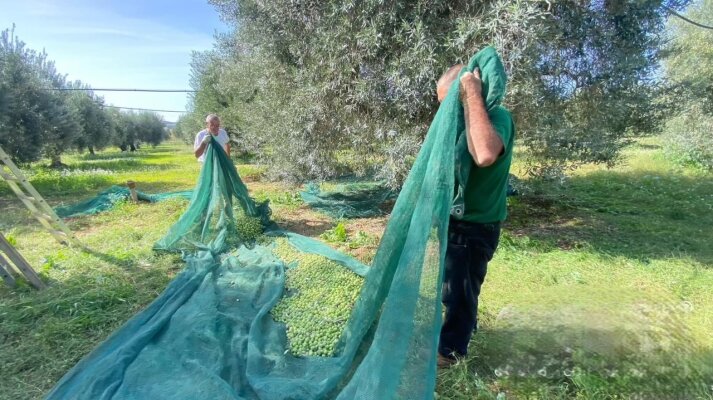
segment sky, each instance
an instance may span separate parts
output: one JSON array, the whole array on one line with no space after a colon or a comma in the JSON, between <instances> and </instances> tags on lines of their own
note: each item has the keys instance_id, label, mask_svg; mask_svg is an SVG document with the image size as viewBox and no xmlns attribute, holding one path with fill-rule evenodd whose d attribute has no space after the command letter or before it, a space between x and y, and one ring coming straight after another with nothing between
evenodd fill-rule
<instances>
[{"instance_id":1,"label":"sky","mask_svg":"<svg viewBox=\"0 0 713 400\"><path fill-rule=\"evenodd\" d=\"M94 88L167 89L190 89L189 84L191 52L212 49L215 32L226 32L229 28L220 19L214 8L204 0L22 0L0 0L0 31L16 25L15 34L31 49L47 51L49 59L54 60L58 71L67 75L68 80L80 80ZM187 94L177 93L95 92L105 98L107 104L128 107L185 111L187 103ZM176 121L180 113L159 113L168 121Z\"/></svg>"}]
</instances>

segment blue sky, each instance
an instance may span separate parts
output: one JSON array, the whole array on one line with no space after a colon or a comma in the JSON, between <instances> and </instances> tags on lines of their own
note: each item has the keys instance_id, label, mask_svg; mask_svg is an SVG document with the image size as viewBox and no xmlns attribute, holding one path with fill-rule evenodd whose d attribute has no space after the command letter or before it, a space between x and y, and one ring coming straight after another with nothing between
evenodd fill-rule
<instances>
[{"instance_id":1,"label":"blue sky","mask_svg":"<svg viewBox=\"0 0 713 400\"><path fill-rule=\"evenodd\" d=\"M0 10L0 31L16 24L15 34L31 48L37 50L45 49L50 59L54 60L59 72L67 74L70 80L78 79L96 88L139 88L188 89L191 52L212 49L214 32L227 32L227 26L221 22L216 11L206 0L183 0L179 1L159 0L55 0L31 0L3 1ZM187 96L182 93L152 93L98 92L110 104L118 106L173 110L186 110ZM166 121L175 121L179 114L161 113Z\"/></svg>"}]
</instances>

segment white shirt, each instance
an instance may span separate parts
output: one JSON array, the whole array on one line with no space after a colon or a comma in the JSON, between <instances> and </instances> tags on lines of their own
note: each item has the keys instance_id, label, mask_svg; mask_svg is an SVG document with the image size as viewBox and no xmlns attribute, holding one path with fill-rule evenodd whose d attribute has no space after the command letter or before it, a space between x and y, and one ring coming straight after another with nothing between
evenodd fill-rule
<instances>
[{"instance_id":1,"label":"white shirt","mask_svg":"<svg viewBox=\"0 0 713 400\"><path fill-rule=\"evenodd\" d=\"M227 145L229 142L229 137L226 131L220 128L218 135L214 137L217 141L225 150L227 153ZM194 151L199 148L203 140L210 133L206 128L197 134L195 138L194 145ZM199 162L204 162L205 158L205 151L198 159Z\"/></svg>"}]
</instances>

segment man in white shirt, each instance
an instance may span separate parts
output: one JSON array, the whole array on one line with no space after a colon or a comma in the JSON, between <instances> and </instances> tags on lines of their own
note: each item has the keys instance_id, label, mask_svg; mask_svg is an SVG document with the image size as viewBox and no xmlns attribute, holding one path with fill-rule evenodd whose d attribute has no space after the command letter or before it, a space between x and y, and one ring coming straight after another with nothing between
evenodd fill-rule
<instances>
[{"instance_id":1,"label":"man in white shirt","mask_svg":"<svg viewBox=\"0 0 713 400\"><path fill-rule=\"evenodd\" d=\"M226 131L220 128L220 120L218 116L214 114L211 114L206 117L206 124L207 128L201 131L196 135L194 143L194 154L198 161L202 163L205 159L205 151L212 135L229 156L230 152L229 136Z\"/></svg>"}]
</instances>

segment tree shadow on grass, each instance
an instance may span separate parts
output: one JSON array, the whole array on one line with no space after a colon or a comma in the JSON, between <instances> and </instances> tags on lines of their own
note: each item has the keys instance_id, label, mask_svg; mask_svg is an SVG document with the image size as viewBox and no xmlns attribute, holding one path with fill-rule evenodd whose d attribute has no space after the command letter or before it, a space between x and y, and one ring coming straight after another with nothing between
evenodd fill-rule
<instances>
[{"instance_id":1,"label":"tree shadow on grass","mask_svg":"<svg viewBox=\"0 0 713 400\"><path fill-rule=\"evenodd\" d=\"M101 160L91 161L73 164L65 168L67 171L82 171L105 170L109 170L115 172L140 171L145 170L164 170L175 169L180 166L175 164L155 163L141 161L134 159L108 159L106 160Z\"/></svg>"},{"instance_id":2,"label":"tree shadow on grass","mask_svg":"<svg viewBox=\"0 0 713 400\"><path fill-rule=\"evenodd\" d=\"M333 223L326 221L307 219L291 219L279 219L278 224L282 229L310 237L316 237L333 227Z\"/></svg>"},{"instance_id":3,"label":"tree shadow on grass","mask_svg":"<svg viewBox=\"0 0 713 400\"><path fill-rule=\"evenodd\" d=\"M52 206L56 206L61 204L65 205L87 200L95 196L114 185L123 187L127 187L125 182L107 182L106 185L82 191L53 193L46 197ZM191 190L192 188L185 189L185 185L181 185L174 181L158 181L146 182L136 181L136 189L139 191L149 195L153 195L172 192Z\"/></svg>"},{"instance_id":4,"label":"tree shadow on grass","mask_svg":"<svg viewBox=\"0 0 713 400\"><path fill-rule=\"evenodd\" d=\"M135 260L128 258L122 258L116 257L110 254L98 251L89 247L85 247L82 251L95 257L103 261L108 264L118 267L126 269L130 269L136 267Z\"/></svg>"},{"instance_id":5,"label":"tree shadow on grass","mask_svg":"<svg viewBox=\"0 0 713 400\"><path fill-rule=\"evenodd\" d=\"M675 315L652 321L640 315L626 321L589 320L584 322L559 319L540 321L523 313L497 316L485 322L471 343L468 357L453 368L439 373L439 394L447 393L453 383L470 377L471 381L475 378L483 386L505 392L517 398L606 398L676 399L709 398L713 393L713 350L696 344L684 325Z\"/></svg>"},{"instance_id":6,"label":"tree shadow on grass","mask_svg":"<svg viewBox=\"0 0 713 400\"><path fill-rule=\"evenodd\" d=\"M92 175L82 174L83 175L65 176L50 175L32 178L31 182L34 188L46 199L50 199L54 197L77 196L88 193L99 188L103 188L111 186L113 179L110 174L96 174ZM7 185L0 184L0 197L7 198L15 198L14 194Z\"/></svg>"},{"instance_id":7,"label":"tree shadow on grass","mask_svg":"<svg viewBox=\"0 0 713 400\"><path fill-rule=\"evenodd\" d=\"M162 292L172 276L184 264L173 256L152 258L153 265L127 267L126 261L97 251L91 251L92 256L99 258L108 264L96 269L81 270L60 281L50 281L47 289L39 291L26 287L7 293L0 292L1 299L0 312L3 316L3 322L0 326L0 338L4 348L0 353L0 364L12 380L0 380L0 398L31 399L43 397L67 371L96 346ZM175 267L167 267L175 262Z\"/></svg>"},{"instance_id":8,"label":"tree shadow on grass","mask_svg":"<svg viewBox=\"0 0 713 400\"><path fill-rule=\"evenodd\" d=\"M93 154L85 153L77 157L81 160L103 160L120 159L124 158L127 159L138 158L136 159L149 158L156 156L163 157L165 153L181 153L176 147L168 146L159 146L155 147L147 146L142 146L139 150L131 152L132 151L103 151ZM191 145L185 145L188 150ZM116 148L111 148L112 150Z\"/></svg>"},{"instance_id":9,"label":"tree shadow on grass","mask_svg":"<svg viewBox=\"0 0 713 400\"><path fill-rule=\"evenodd\" d=\"M12 194L0 196L0 228L5 229L20 227L40 230L41 226L19 199ZM83 191L75 192L57 192L45 190L39 191L51 207L74 205L91 199L96 196L102 191L109 188L112 184L108 184L100 188L94 189L87 188ZM165 181L167 182L154 182L143 184L139 183L137 189L151 195L164 193L185 191L185 188L177 187L175 182ZM80 231L92 228L94 221L83 216L63 218L72 231ZM140 204L151 204L146 202L140 202Z\"/></svg>"},{"instance_id":10,"label":"tree shadow on grass","mask_svg":"<svg viewBox=\"0 0 713 400\"><path fill-rule=\"evenodd\" d=\"M544 245L566 250L581 247L590 247L599 252L615 256L619 255L644 260L686 256L709 266L713 263L713 229L713 176L686 176L673 173L662 177L656 172L625 173L613 171L601 171L584 176L571 178L563 185L529 182L531 189L528 194L510 199L509 216L505 226L512 235L541 241Z\"/></svg>"}]
</instances>

